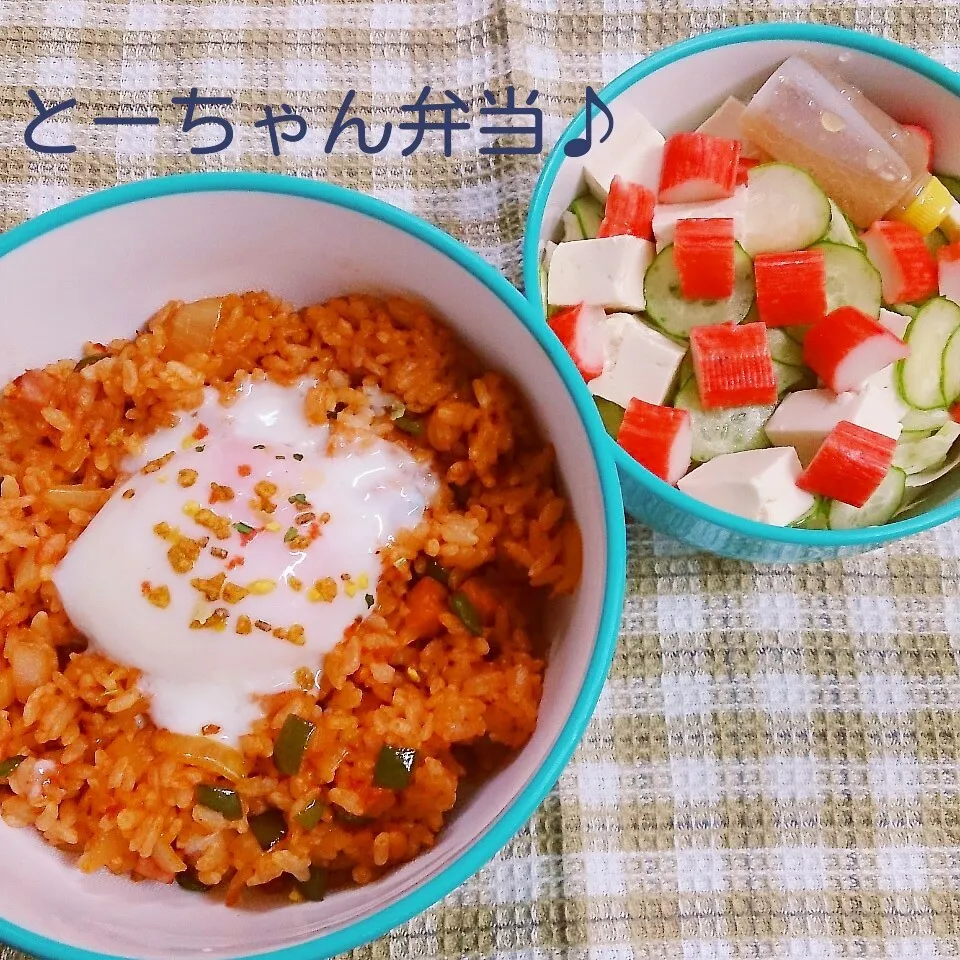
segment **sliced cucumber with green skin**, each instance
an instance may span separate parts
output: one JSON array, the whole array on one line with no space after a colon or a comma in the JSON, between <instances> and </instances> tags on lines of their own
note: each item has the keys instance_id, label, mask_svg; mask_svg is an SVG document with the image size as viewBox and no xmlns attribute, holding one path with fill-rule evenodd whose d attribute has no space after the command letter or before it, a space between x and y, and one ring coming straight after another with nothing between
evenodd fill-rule
<instances>
[{"instance_id":1,"label":"sliced cucumber with green skin","mask_svg":"<svg viewBox=\"0 0 960 960\"><path fill-rule=\"evenodd\" d=\"M946 403L942 387L942 364L946 347L950 339L960 326L960 306L943 297L937 297L927 302L910 323L903 338L910 348L910 355L898 362L897 380L900 393L907 404L921 410L931 410L944 407Z\"/></svg>"},{"instance_id":2,"label":"sliced cucumber with green skin","mask_svg":"<svg viewBox=\"0 0 960 960\"><path fill-rule=\"evenodd\" d=\"M727 322L739 323L747 316L754 299L755 291L752 261L740 245L735 244L735 279L733 296L723 300L686 300L681 296L672 243L660 252L647 270L644 280L644 291L647 314L665 333L674 337L686 338L693 327L711 325Z\"/></svg>"},{"instance_id":3,"label":"sliced cucumber with green skin","mask_svg":"<svg viewBox=\"0 0 960 960\"><path fill-rule=\"evenodd\" d=\"M864 250L864 246L857 233L852 223L840 209L833 200L829 200L831 211L831 219L829 228L826 234L822 239L826 242L831 242Z\"/></svg>"},{"instance_id":4,"label":"sliced cucumber with green skin","mask_svg":"<svg viewBox=\"0 0 960 960\"><path fill-rule=\"evenodd\" d=\"M942 358L941 383L941 391L946 404L950 407L960 396L960 337L955 330L947 343Z\"/></svg>"},{"instance_id":5,"label":"sliced cucumber with green skin","mask_svg":"<svg viewBox=\"0 0 960 960\"><path fill-rule=\"evenodd\" d=\"M907 476L903 470L897 467L892 467L868 500L859 508L835 500L831 502L828 514L829 527L833 530L851 530L888 523L900 508L904 500Z\"/></svg>"},{"instance_id":6,"label":"sliced cucumber with green skin","mask_svg":"<svg viewBox=\"0 0 960 960\"><path fill-rule=\"evenodd\" d=\"M768 328L767 335L773 360L785 364L799 367L804 365L802 345L788 336L784 328Z\"/></svg>"},{"instance_id":7,"label":"sliced cucumber with green skin","mask_svg":"<svg viewBox=\"0 0 960 960\"><path fill-rule=\"evenodd\" d=\"M676 381L678 388L678 392L687 384L690 379L694 377L694 372L691 353L688 351L681 362L677 372Z\"/></svg>"},{"instance_id":8,"label":"sliced cucumber with green skin","mask_svg":"<svg viewBox=\"0 0 960 960\"><path fill-rule=\"evenodd\" d=\"M952 471L960 464L960 451L955 444L946 458L935 466L911 475L907 479L907 487L912 490L930 485ZM957 480L957 474L953 479Z\"/></svg>"},{"instance_id":9,"label":"sliced cucumber with green skin","mask_svg":"<svg viewBox=\"0 0 960 960\"><path fill-rule=\"evenodd\" d=\"M826 501L819 497L816 497L814 505L805 515L788 526L804 529L819 530L828 529L828 523Z\"/></svg>"},{"instance_id":10,"label":"sliced cucumber with green skin","mask_svg":"<svg viewBox=\"0 0 960 960\"><path fill-rule=\"evenodd\" d=\"M943 232L939 229L935 229L923 239L932 256L936 259L938 250L949 244L949 240Z\"/></svg>"},{"instance_id":11,"label":"sliced cucumber with green skin","mask_svg":"<svg viewBox=\"0 0 960 960\"><path fill-rule=\"evenodd\" d=\"M900 468L908 475L917 474L937 467L948 457L951 447L960 435L960 425L951 421L940 428L935 434L917 441L898 442L894 454L893 465Z\"/></svg>"},{"instance_id":12,"label":"sliced cucumber with green skin","mask_svg":"<svg viewBox=\"0 0 960 960\"><path fill-rule=\"evenodd\" d=\"M625 413L624 408L613 402L601 397L594 396L594 400L598 409L601 419L608 434L614 439L616 438Z\"/></svg>"},{"instance_id":13,"label":"sliced cucumber with green skin","mask_svg":"<svg viewBox=\"0 0 960 960\"><path fill-rule=\"evenodd\" d=\"M919 410L910 409L902 418L901 422L904 432L921 431L934 432L950 420L949 412L945 409Z\"/></svg>"},{"instance_id":14,"label":"sliced cucumber with green skin","mask_svg":"<svg viewBox=\"0 0 960 960\"><path fill-rule=\"evenodd\" d=\"M888 309L903 316L915 318L920 308L918 305L903 303L889 305Z\"/></svg>"},{"instance_id":15,"label":"sliced cucumber with green skin","mask_svg":"<svg viewBox=\"0 0 960 960\"><path fill-rule=\"evenodd\" d=\"M836 243L824 242L815 245L812 249L822 251L825 261L827 310L831 312L841 306L852 306L864 313L875 318L879 317L881 302L881 281L880 274L862 251L857 248Z\"/></svg>"},{"instance_id":16,"label":"sliced cucumber with green skin","mask_svg":"<svg viewBox=\"0 0 960 960\"><path fill-rule=\"evenodd\" d=\"M802 347L807 334L810 329L810 325L791 325L782 329L786 336Z\"/></svg>"},{"instance_id":17,"label":"sliced cucumber with green skin","mask_svg":"<svg viewBox=\"0 0 960 960\"><path fill-rule=\"evenodd\" d=\"M571 211L567 210L562 215L562 219L563 233L562 242L576 241L585 239L583 231L581 227L579 218Z\"/></svg>"},{"instance_id":18,"label":"sliced cucumber with green skin","mask_svg":"<svg viewBox=\"0 0 960 960\"><path fill-rule=\"evenodd\" d=\"M777 384L778 396L793 390L813 388L816 386L816 377L808 368L784 363L775 359L773 363Z\"/></svg>"},{"instance_id":19,"label":"sliced cucumber with green skin","mask_svg":"<svg viewBox=\"0 0 960 960\"><path fill-rule=\"evenodd\" d=\"M829 199L809 175L795 167L779 163L768 163L752 168L748 176L744 247L752 257L760 253L792 251L808 247L826 235L831 225L831 209Z\"/></svg>"},{"instance_id":20,"label":"sliced cucumber with green skin","mask_svg":"<svg viewBox=\"0 0 960 960\"><path fill-rule=\"evenodd\" d=\"M775 408L775 404L706 411L701 407L695 377L680 390L673 405L690 413L693 435L692 459L698 462L705 462L718 455L768 447L770 443L763 428Z\"/></svg>"},{"instance_id":21,"label":"sliced cucumber with green skin","mask_svg":"<svg viewBox=\"0 0 960 960\"><path fill-rule=\"evenodd\" d=\"M915 430L903 430L898 438L898 442L905 443L919 441L931 436L936 433L939 427L932 427L934 428Z\"/></svg>"},{"instance_id":22,"label":"sliced cucumber with green skin","mask_svg":"<svg viewBox=\"0 0 960 960\"><path fill-rule=\"evenodd\" d=\"M579 223L583 239L595 239L604 215L604 207L593 195L586 195L577 198L571 203L570 210L576 217Z\"/></svg>"}]
</instances>

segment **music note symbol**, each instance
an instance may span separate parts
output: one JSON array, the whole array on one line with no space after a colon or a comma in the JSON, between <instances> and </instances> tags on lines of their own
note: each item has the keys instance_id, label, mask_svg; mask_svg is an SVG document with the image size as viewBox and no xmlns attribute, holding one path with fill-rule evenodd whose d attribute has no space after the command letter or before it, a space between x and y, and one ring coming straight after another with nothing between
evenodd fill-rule
<instances>
[{"instance_id":1,"label":"music note symbol","mask_svg":"<svg viewBox=\"0 0 960 960\"><path fill-rule=\"evenodd\" d=\"M603 136L599 139L598 143L602 143L607 140L613 129L613 117L607 105L601 100L592 87L586 86L586 123L584 136L570 140L564 146L565 155L572 158L583 157L589 150L592 144L592 120L593 112L592 108L596 107L607 120L607 129Z\"/></svg>"}]
</instances>

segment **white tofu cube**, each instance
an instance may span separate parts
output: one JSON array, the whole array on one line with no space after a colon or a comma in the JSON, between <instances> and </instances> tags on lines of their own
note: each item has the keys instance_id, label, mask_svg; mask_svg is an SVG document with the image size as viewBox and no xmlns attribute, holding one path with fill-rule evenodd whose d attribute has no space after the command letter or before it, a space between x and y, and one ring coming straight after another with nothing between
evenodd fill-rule
<instances>
[{"instance_id":1,"label":"white tofu cube","mask_svg":"<svg viewBox=\"0 0 960 960\"><path fill-rule=\"evenodd\" d=\"M888 310L885 307L880 309L879 321L885 328L902 340L910 321L910 317Z\"/></svg>"},{"instance_id":2,"label":"white tofu cube","mask_svg":"<svg viewBox=\"0 0 960 960\"><path fill-rule=\"evenodd\" d=\"M721 200L690 203L668 204L658 204L654 207L653 228L658 252L674 241L676 225L679 220L695 218L710 219L715 218L734 219L734 235L738 242L742 242L745 230L748 186L744 185L737 188L732 196Z\"/></svg>"},{"instance_id":3,"label":"white tofu cube","mask_svg":"<svg viewBox=\"0 0 960 960\"><path fill-rule=\"evenodd\" d=\"M795 486L803 469L795 451L789 447L775 447L721 455L697 467L678 482L679 490L714 507L745 518L778 526L785 526L801 518L813 508L816 498Z\"/></svg>"},{"instance_id":4,"label":"white tofu cube","mask_svg":"<svg viewBox=\"0 0 960 960\"><path fill-rule=\"evenodd\" d=\"M606 317L607 334L603 372L587 384L594 395L608 400L625 408L633 397L654 404L661 404L668 394L686 350L633 315L625 313L616 313Z\"/></svg>"},{"instance_id":5,"label":"white tofu cube","mask_svg":"<svg viewBox=\"0 0 960 960\"><path fill-rule=\"evenodd\" d=\"M881 388L870 388L859 392L834 393L828 389L816 389L793 392L785 397L766 424L764 429L771 442L778 447L793 447L804 466L810 462L825 438L840 421L845 420L897 440L901 431L900 414L896 396Z\"/></svg>"},{"instance_id":6,"label":"white tofu cube","mask_svg":"<svg viewBox=\"0 0 960 960\"><path fill-rule=\"evenodd\" d=\"M697 132L721 138L741 141L741 157L746 159L765 160L768 155L745 138L740 125L742 117L746 109L745 105L738 99L732 96L727 98L715 112L697 128Z\"/></svg>"},{"instance_id":7,"label":"white tofu cube","mask_svg":"<svg viewBox=\"0 0 960 960\"><path fill-rule=\"evenodd\" d=\"M654 247L650 241L631 236L624 235L612 237L561 243L553 253L548 274L548 303L553 306L571 306L583 302L600 305L608 309L638 312L645 308L643 285L644 276L654 256Z\"/></svg>"},{"instance_id":8,"label":"white tofu cube","mask_svg":"<svg viewBox=\"0 0 960 960\"><path fill-rule=\"evenodd\" d=\"M941 257L938 260L939 291L940 295L960 304L960 259Z\"/></svg>"},{"instance_id":9,"label":"white tofu cube","mask_svg":"<svg viewBox=\"0 0 960 960\"><path fill-rule=\"evenodd\" d=\"M954 200L952 205L945 218L938 227L948 238L952 243L960 241L960 201Z\"/></svg>"},{"instance_id":10,"label":"white tofu cube","mask_svg":"<svg viewBox=\"0 0 960 960\"><path fill-rule=\"evenodd\" d=\"M599 200L605 201L613 177L619 176L631 182L642 184L656 193L658 189L665 139L639 111L625 106L618 106L613 110L614 116L613 128L605 142L598 142L605 129L605 120L598 120L599 130L584 159L583 170L588 187Z\"/></svg>"}]
</instances>

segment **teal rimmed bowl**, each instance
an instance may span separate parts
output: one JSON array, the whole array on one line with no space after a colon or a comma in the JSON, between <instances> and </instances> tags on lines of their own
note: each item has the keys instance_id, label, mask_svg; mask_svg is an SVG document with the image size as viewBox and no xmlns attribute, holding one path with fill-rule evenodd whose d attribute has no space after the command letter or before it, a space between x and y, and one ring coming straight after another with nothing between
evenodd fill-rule
<instances>
[{"instance_id":1,"label":"teal rimmed bowl","mask_svg":"<svg viewBox=\"0 0 960 960\"><path fill-rule=\"evenodd\" d=\"M729 95L750 96L783 60L794 53L809 51L832 62L889 113L926 125L933 133L936 146L935 170L956 175L960 166L960 75L923 55L891 41L845 29L799 23L780 23L731 28L708 33L663 49L625 71L600 91L601 100L611 105L621 98L644 113L665 135L696 126ZM704 504L660 480L627 455L611 438L605 446L617 465L627 512L651 527L694 546L722 555L758 562L805 562L859 553L942 524L960 515L960 500L953 497L923 513L887 525L850 531L810 530L777 527L741 518ZM535 188L527 218L523 254L523 286L544 324L538 264L546 241L554 239L561 213L581 189L580 160L565 157L562 146L585 132L584 110L570 123L548 157Z\"/></svg>"},{"instance_id":2,"label":"teal rimmed bowl","mask_svg":"<svg viewBox=\"0 0 960 960\"><path fill-rule=\"evenodd\" d=\"M513 761L463 801L431 850L368 887L334 893L321 903L287 904L268 910L226 908L215 900L152 881L133 883L105 872L85 876L28 829L0 824L0 858L9 868L0 873L0 940L37 956L65 960L129 957L171 960L182 957L319 960L370 941L432 905L483 866L525 823L558 778L584 732L610 667L621 614L625 580L625 529L621 494L599 417L575 366L550 336L533 307L490 265L441 231L387 204L339 187L276 175L210 173L160 178L109 189L53 210L0 237L0 288L5 292L0 331L0 382L4 383L27 368L78 353L84 341L129 336L166 301L263 288L300 305L350 291L397 292L426 299L491 365L514 377L527 394L534 414L556 447L559 468L584 534L584 576L576 596L551 606L547 627L550 652L539 722L533 737Z\"/></svg>"}]
</instances>

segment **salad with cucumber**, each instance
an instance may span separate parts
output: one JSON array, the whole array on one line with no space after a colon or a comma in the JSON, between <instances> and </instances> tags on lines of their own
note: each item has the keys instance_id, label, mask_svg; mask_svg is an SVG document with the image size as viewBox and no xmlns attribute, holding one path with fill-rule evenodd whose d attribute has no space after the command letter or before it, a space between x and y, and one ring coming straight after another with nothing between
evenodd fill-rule
<instances>
[{"instance_id":1,"label":"salad with cucumber","mask_svg":"<svg viewBox=\"0 0 960 960\"><path fill-rule=\"evenodd\" d=\"M729 97L697 129L664 136L637 109L612 105L619 134L592 146L582 161L582 185L543 251L540 273L542 299L549 325L573 359L594 397L608 433L639 464L689 495L728 512L772 525L844 530L884 524L923 507L960 463L960 180L934 171L935 144L925 127L891 119L824 64L796 55L785 61L747 103Z\"/></svg>"}]
</instances>

